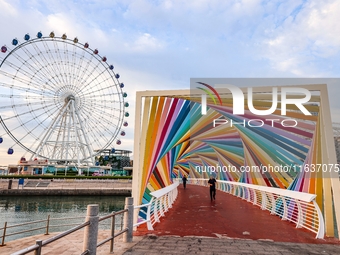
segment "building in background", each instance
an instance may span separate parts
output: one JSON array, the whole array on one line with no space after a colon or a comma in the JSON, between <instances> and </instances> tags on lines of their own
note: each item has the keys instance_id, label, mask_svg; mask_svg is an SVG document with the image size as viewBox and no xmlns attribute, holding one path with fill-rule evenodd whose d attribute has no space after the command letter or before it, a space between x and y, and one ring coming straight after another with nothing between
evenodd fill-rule
<instances>
[{"instance_id":1,"label":"building in background","mask_svg":"<svg viewBox=\"0 0 340 255\"><path fill-rule=\"evenodd\" d=\"M130 157L131 151L127 150L107 149L103 150L100 154L96 156L95 160L97 166L103 166L110 167L110 171L107 171L109 175L124 176L131 176L132 174L132 163Z\"/></svg>"},{"instance_id":2,"label":"building in background","mask_svg":"<svg viewBox=\"0 0 340 255\"><path fill-rule=\"evenodd\" d=\"M0 166L0 175L7 175L8 173L8 167L6 166Z\"/></svg>"}]
</instances>

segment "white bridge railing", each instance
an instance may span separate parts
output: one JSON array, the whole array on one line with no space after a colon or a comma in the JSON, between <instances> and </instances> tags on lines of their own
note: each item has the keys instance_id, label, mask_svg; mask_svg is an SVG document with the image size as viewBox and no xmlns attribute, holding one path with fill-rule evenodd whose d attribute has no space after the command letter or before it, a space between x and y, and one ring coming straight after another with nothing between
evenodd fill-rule
<instances>
[{"instance_id":1,"label":"white bridge railing","mask_svg":"<svg viewBox=\"0 0 340 255\"><path fill-rule=\"evenodd\" d=\"M139 216L138 219L138 223L134 224L134 227L138 226L142 224L146 223L148 230L153 230L153 226L156 222L160 222L160 218L164 216L170 207L171 208L173 203L177 197L178 193L177 187L180 183L176 181L172 184L166 187L151 193L150 194L152 197L149 203L133 207L139 210L139 215L143 214L143 217Z\"/></svg>"},{"instance_id":2,"label":"white bridge railing","mask_svg":"<svg viewBox=\"0 0 340 255\"><path fill-rule=\"evenodd\" d=\"M217 189L241 198L255 205L259 206L263 210L268 210L273 215L277 215L283 220L287 220L295 223L297 228L304 228L313 232L316 233L316 238L324 238L325 231L324 226L324 220L320 209L315 200L316 196L315 194L306 193L271 187L236 182L224 181L217 180ZM188 183L203 186L208 186L208 179L188 179Z\"/></svg>"}]
</instances>

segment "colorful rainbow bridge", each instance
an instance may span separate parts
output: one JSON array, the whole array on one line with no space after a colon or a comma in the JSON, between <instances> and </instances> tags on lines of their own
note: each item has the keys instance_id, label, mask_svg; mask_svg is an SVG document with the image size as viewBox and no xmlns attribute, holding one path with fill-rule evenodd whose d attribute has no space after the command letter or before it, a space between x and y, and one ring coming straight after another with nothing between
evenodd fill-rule
<instances>
[{"instance_id":1,"label":"colorful rainbow bridge","mask_svg":"<svg viewBox=\"0 0 340 255\"><path fill-rule=\"evenodd\" d=\"M203 90L197 87L203 84L195 83L195 89L187 90L151 91L137 92L136 104L133 182L133 195L136 205L146 205L153 201L153 193L171 185L186 176L193 180L207 179L213 174L220 182L220 188L246 200L256 200L259 206L277 214L277 210L282 210L281 217L291 221L299 220L298 225L307 221L312 228L317 227L317 237L339 237L340 229L340 197L339 166L336 161L335 150L327 88L327 84L299 85L297 86L310 92L308 103L302 106L312 115L305 115L297 105L284 103L281 98L289 97L281 91L290 90L291 86L274 87L278 93L276 107L273 111L273 87L252 87L252 105L247 100L243 101L244 114L233 114L233 107L237 100L229 90L215 88L216 92L202 97ZM299 197L310 196L302 207L294 200L286 201L289 192ZM137 221L147 220L147 206L141 206ZM254 113L254 109L272 112L262 116ZM301 98L301 94L289 95L292 100ZM207 112L201 110L205 99L207 104ZM247 95L247 90L242 88L243 95ZM319 228L321 221L325 228ZM217 92L220 99L215 99ZM287 115L281 114L284 109ZM302 214L310 216L302 218Z\"/></svg>"}]
</instances>

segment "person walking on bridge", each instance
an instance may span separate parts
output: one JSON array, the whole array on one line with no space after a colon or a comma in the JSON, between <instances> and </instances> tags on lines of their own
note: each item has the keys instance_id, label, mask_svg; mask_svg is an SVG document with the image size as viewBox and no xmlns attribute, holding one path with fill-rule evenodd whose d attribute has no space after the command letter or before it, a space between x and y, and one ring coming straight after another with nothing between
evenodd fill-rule
<instances>
[{"instance_id":1,"label":"person walking on bridge","mask_svg":"<svg viewBox=\"0 0 340 255\"><path fill-rule=\"evenodd\" d=\"M212 202L214 198L215 201L216 191L216 182L217 182L215 178L211 175L209 180L208 183L208 184L210 188L210 196Z\"/></svg>"},{"instance_id":2,"label":"person walking on bridge","mask_svg":"<svg viewBox=\"0 0 340 255\"><path fill-rule=\"evenodd\" d=\"M186 186L187 178L185 174L182 179L184 189L186 189Z\"/></svg>"}]
</instances>

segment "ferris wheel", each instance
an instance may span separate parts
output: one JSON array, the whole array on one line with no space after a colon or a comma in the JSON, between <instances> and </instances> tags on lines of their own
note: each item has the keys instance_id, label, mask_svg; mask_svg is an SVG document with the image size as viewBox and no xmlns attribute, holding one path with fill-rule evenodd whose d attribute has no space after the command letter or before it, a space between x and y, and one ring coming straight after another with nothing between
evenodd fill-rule
<instances>
[{"instance_id":1,"label":"ferris wheel","mask_svg":"<svg viewBox=\"0 0 340 255\"><path fill-rule=\"evenodd\" d=\"M28 34L24 35L22 43L16 38L12 40L10 47L6 45L1 47L0 58L0 121L6 133L0 135L0 144L7 133L15 142L8 150L8 154L13 154L15 144L19 145L31 154L31 158L40 158L48 160L52 163L64 163L93 164L95 156L111 146L115 142L118 146L121 142L120 137L125 135L125 131L121 129L129 124L123 119L130 114L124 109L130 105L124 101L127 95L123 90L124 84L119 81L120 75L114 71L114 66L107 63L107 57L99 55L98 49L91 49L89 43L80 43L77 38L68 39L66 33L58 38L53 31L46 37L39 31L34 39Z\"/></svg>"}]
</instances>

